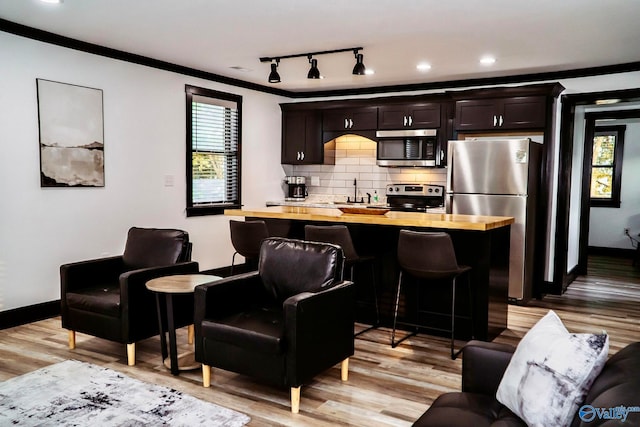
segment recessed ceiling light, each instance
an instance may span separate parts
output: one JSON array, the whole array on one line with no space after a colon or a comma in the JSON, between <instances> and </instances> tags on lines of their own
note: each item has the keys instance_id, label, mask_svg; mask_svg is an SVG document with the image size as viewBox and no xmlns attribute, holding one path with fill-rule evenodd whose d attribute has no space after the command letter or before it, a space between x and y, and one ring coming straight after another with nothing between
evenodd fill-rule
<instances>
[{"instance_id":1,"label":"recessed ceiling light","mask_svg":"<svg viewBox=\"0 0 640 427\"><path fill-rule=\"evenodd\" d=\"M235 70L237 71L246 72L250 72L254 70L245 67L239 66L231 66L230 68Z\"/></svg>"},{"instance_id":2,"label":"recessed ceiling light","mask_svg":"<svg viewBox=\"0 0 640 427\"><path fill-rule=\"evenodd\" d=\"M63 0L39 0L45 3L55 4L59 4L63 2Z\"/></svg>"},{"instance_id":3,"label":"recessed ceiling light","mask_svg":"<svg viewBox=\"0 0 640 427\"><path fill-rule=\"evenodd\" d=\"M485 56L480 59L480 63L483 65L491 65L495 63L496 61L496 59L494 57L490 56Z\"/></svg>"},{"instance_id":4,"label":"recessed ceiling light","mask_svg":"<svg viewBox=\"0 0 640 427\"><path fill-rule=\"evenodd\" d=\"M428 71L431 69L431 65L427 63L419 63L416 67L419 71L424 72Z\"/></svg>"}]
</instances>

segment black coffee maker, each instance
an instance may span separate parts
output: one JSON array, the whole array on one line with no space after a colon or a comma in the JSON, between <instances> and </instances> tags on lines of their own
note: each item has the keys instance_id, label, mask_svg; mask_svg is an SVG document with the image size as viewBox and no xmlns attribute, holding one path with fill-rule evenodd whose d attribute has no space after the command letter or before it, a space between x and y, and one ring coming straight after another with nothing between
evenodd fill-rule
<instances>
[{"instance_id":1,"label":"black coffee maker","mask_svg":"<svg viewBox=\"0 0 640 427\"><path fill-rule=\"evenodd\" d=\"M287 190L288 188L287 196L286 200L291 200L300 201L305 199L307 195L306 182L306 177L302 176L287 176L285 180L287 184Z\"/></svg>"}]
</instances>

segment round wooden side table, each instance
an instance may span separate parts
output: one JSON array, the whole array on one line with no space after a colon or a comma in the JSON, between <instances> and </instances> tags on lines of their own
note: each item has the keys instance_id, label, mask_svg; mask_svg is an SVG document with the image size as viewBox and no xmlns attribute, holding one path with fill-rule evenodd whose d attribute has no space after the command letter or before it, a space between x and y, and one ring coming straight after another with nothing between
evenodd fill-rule
<instances>
[{"instance_id":1,"label":"round wooden side table","mask_svg":"<svg viewBox=\"0 0 640 427\"><path fill-rule=\"evenodd\" d=\"M156 295L156 302L158 313L161 347L163 362L171 371L172 375L178 375L180 370L190 370L199 368L200 364L195 361L194 354L195 353L191 352L178 356L177 349L176 331L174 322L173 295L180 294L193 293L196 286L222 279L218 276L201 274L186 274L182 275L174 275L161 277L150 280L146 283L146 287ZM166 332L169 332L169 351L167 351ZM165 330L163 320L166 316L167 331Z\"/></svg>"}]
</instances>

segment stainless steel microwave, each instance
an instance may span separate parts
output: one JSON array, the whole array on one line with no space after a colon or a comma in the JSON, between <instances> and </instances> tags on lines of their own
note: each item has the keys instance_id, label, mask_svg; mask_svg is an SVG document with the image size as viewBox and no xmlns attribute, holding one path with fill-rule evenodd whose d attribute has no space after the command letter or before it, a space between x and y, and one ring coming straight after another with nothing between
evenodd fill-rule
<instances>
[{"instance_id":1,"label":"stainless steel microwave","mask_svg":"<svg viewBox=\"0 0 640 427\"><path fill-rule=\"evenodd\" d=\"M443 163L443 157L444 153L438 143L437 130L433 129L422 129L418 130L385 130L376 132L377 146L377 165L381 166L396 167L410 166L429 167L440 167Z\"/></svg>"}]
</instances>

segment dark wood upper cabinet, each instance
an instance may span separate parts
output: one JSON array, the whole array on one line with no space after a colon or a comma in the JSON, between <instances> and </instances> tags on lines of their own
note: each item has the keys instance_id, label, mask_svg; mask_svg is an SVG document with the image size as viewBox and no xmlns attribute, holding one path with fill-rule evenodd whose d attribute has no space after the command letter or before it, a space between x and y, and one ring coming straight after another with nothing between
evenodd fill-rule
<instances>
[{"instance_id":1,"label":"dark wood upper cabinet","mask_svg":"<svg viewBox=\"0 0 640 427\"><path fill-rule=\"evenodd\" d=\"M441 107L440 103L418 103L416 104L408 104L386 105L378 107L378 129L389 129L393 130L406 129L428 129L439 128L441 124Z\"/></svg>"},{"instance_id":2,"label":"dark wood upper cabinet","mask_svg":"<svg viewBox=\"0 0 640 427\"><path fill-rule=\"evenodd\" d=\"M377 107L364 108L327 110L323 111L323 131L338 131L361 130L377 130L378 111Z\"/></svg>"},{"instance_id":3,"label":"dark wood upper cabinet","mask_svg":"<svg viewBox=\"0 0 640 427\"><path fill-rule=\"evenodd\" d=\"M488 130L543 129L546 124L546 112L547 98L543 96L522 96L518 97L477 99L456 101L455 129L459 131L464 130Z\"/></svg>"},{"instance_id":4,"label":"dark wood upper cabinet","mask_svg":"<svg viewBox=\"0 0 640 427\"><path fill-rule=\"evenodd\" d=\"M324 149L322 141L322 124L321 113L316 110L291 110L283 109L282 113L282 131L281 164L321 164L324 160Z\"/></svg>"}]
</instances>

